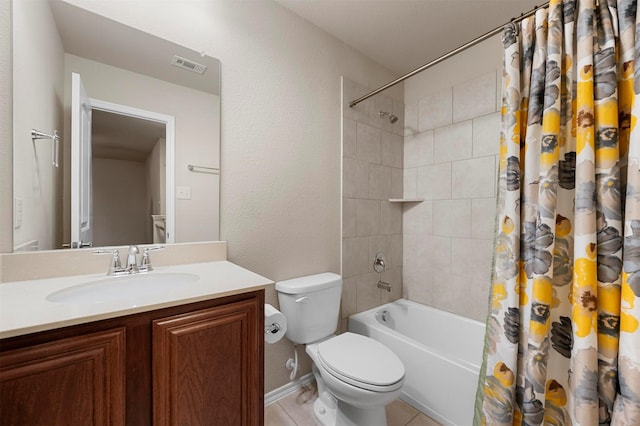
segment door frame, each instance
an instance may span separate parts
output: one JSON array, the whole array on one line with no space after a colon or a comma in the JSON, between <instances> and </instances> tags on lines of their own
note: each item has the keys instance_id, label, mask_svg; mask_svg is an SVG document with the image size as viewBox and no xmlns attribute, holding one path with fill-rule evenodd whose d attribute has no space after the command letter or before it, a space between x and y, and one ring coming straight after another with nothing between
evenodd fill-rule
<instances>
[{"instance_id":1,"label":"door frame","mask_svg":"<svg viewBox=\"0 0 640 426\"><path fill-rule=\"evenodd\" d=\"M175 243L175 200L174 196L175 192L175 118L172 116L119 104L97 99L90 98L92 110L98 110L121 115L152 121L163 123L165 124L165 159L166 163L165 170L165 214L166 212L165 234L166 238L165 243Z\"/></svg>"}]
</instances>

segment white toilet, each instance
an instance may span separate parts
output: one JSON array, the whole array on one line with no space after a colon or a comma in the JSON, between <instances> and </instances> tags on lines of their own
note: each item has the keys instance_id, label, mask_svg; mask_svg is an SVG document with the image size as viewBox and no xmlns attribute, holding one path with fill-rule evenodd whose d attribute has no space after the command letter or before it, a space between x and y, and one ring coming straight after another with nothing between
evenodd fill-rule
<instances>
[{"instance_id":1,"label":"white toilet","mask_svg":"<svg viewBox=\"0 0 640 426\"><path fill-rule=\"evenodd\" d=\"M400 395L405 378L405 369L399 358L388 348L374 339L349 332L335 336L339 314L342 285L342 277L332 273L323 273L275 283L281 311L287 319L286 338L297 344L306 344L306 351L313 361L313 372L317 383L319 396L314 405L314 416L322 426L386 426L385 406Z\"/></svg>"}]
</instances>

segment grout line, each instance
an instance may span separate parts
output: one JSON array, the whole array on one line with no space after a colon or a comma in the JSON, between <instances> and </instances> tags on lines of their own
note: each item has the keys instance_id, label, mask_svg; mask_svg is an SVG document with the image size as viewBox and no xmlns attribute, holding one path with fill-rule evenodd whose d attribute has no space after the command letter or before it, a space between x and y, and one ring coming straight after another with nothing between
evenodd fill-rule
<instances>
[{"instance_id":1,"label":"grout line","mask_svg":"<svg viewBox=\"0 0 640 426\"><path fill-rule=\"evenodd\" d=\"M408 425L420 415L422 413L418 410L417 410L418 412L407 422L406 422L404 426L407 426Z\"/></svg>"},{"instance_id":2,"label":"grout line","mask_svg":"<svg viewBox=\"0 0 640 426\"><path fill-rule=\"evenodd\" d=\"M300 426L286 409L286 408L282 406L279 402L276 402L282 409L285 413L291 420L296 426Z\"/></svg>"}]
</instances>

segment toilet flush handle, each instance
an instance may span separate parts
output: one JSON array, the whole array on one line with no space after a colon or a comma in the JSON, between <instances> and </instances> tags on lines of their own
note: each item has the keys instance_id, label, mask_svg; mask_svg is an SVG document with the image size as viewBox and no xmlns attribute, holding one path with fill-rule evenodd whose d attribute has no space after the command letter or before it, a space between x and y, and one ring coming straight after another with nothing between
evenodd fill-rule
<instances>
[{"instance_id":1,"label":"toilet flush handle","mask_svg":"<svg viewBox=\"0 0 640 426\"><path fill-rule=\"evenodd\" d=\"M309 298L306 296L302 296L304 297L301 297L295 300L295 303L299 303L304 302Z\"/></svg>"}]
</instances>

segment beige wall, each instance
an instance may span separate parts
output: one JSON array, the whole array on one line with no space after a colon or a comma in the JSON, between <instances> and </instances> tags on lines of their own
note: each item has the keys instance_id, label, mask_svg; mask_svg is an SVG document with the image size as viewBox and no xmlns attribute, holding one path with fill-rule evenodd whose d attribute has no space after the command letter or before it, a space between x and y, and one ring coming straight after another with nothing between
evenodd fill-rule
<instances>
[{"instance_id":1,"label":"beige wall","mask_svg":"<svg viewBox=\"0 0 640 426\"><path fill-rule=\"evenodd\" d=\"M143 1L126 3L106 1L71 0L69 2L220 59L222 63L221 238L229 241L228 252L230 260L276 281L324 271L340 272L341 253L341 106L340 76L344 75L369 87L377 87L393 79L395 75L272 1L162 2ZM292 350L292 345L285 340L266 347L265 392L289 382L289 374L284 365ZM271 288L267 292L267 303L277 304L276 292ZM311 371L305 355L301 374ZM397 88L391 92L401 100L403 89Z\"/></svg>"},{"instance_id":2,"label":"beige wall","mask_svg":"<svg viewBox=\"0 0 640 426\"><path fill-rule=\"evenodd\" d=\"M92 161L93 187L93 237L94 245L99 247L104 246L123 245L133 241L144 243L152 243L150 208L147 197L148 193L145 163L134 161L118 160L94 157Z\"/></svg>"},{"instance_id":3,"label":"beige wall","mask_svg":"<svg viewBox=\"0 0 640 426\"><path fill-rule=\"evenodd\" d=\"M499 149L500 127L501 45L499 37L495 37L406 81L405 87L404 196L424 198L424 202L406 205L403 214L403 268L404 296L412 300L482 321L487 315L495 215L497 159Z\"/></svg>"},{"instance_id":4,"label":"beige wall","mask_svg":"<svg viewBox=\"0 0 640 426\"><path fill-rule=\"evenodd\" d=\"M52 135L54 128L62 133L63 107L63 50L48 4L41 2L26 1L13 3L14 33L14 51L19 52L14 59L13 95L25 108L16 109L13 114L14 146L13 152L14 174L14 197L22 201L22 224L14 230L14 248L35 240L41 249L54 249L61 238L59 226L62 172L52 166L53 141L45 139L32 142L31 128Z\"/></svg>"}]
</instances>

